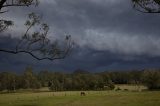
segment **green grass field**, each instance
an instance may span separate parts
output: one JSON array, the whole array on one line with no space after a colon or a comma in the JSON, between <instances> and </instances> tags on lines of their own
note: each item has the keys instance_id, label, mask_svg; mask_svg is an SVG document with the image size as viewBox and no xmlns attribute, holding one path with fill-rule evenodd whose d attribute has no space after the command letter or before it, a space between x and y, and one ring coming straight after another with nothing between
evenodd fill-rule
<instances>
[{"instance_id":1,"label":"green grass field","mask_svg":"<svg viewBox=\"0 0 160 106\"><path fill-rule=\"evenodd\" d=\"M121 91L86 91L86 96L80 96L80 92L78 91L72 91L70 92L51 92L31 93L16 93L4 94L0 94L0 106L160 106L160 91L147 91L141 92Z\"/></svg>"}]
</instances>

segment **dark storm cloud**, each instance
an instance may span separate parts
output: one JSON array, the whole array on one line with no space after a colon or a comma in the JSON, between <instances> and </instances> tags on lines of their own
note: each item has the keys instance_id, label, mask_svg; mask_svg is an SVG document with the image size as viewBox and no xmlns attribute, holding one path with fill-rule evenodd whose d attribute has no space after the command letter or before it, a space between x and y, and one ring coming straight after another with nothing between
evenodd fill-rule
<instances>
[{"instance_id":1,"label":"dark storm cloud","mask_svg":"<svg viewBox=\"0 0 160 106\"><path fill-rule=\"evenodd\" d=\"M9 55L1 53L0 57L1 61L0 67L4 66L9 67L14 66L15 69L21 69L28 65L32 65L40 69L44 69L67 70L74 70L78 68L95 71L109 69L124 69L135 68L154 67L158 67L160 62L159 58L160 54L160 29L159 31L160 23L160 14L145 14L137 12L132 7L131 0L67 0L41 0L41 4L37 8L31 7L30 9L26 8L14 8L3 17L14 20L15 26L10 29L14 37L23 34L25 26L23 26L26 19L26 14L33 11L37 12L43 16L43 21L47 22L50 26L50 30L49 35L52 40L56 38L61 39L66 34L71 34L73 39L77 45L70 56L63 60L57 60L53 62L47 61L38 61L25 54L22 54L17 57L16 55ZM5 40L0 40L1 48L8 44L3 43L9 39L2 38ZM19 64L21 65L19 67L15 67L15 65Z\"/></svg>"},{"instance_id":2,"label":"dark storm cloud","mask_svg":"<svg viewBox=\"0 0 160 106\"><path fill-rule=\"evenodd\" d=\"M61 39L65 34L71 34L73 39L75 40L78 45L83 46L88 46L93 49L119 53L130 55L140 55L147 54L153 56L159 56L160 52L160 46L159 48L160 41L159 32L160 34L159 25L160 27L160 22L159 20L160 16L156 14L146 14L140 13L132 9L132 5L130 0L127 1L125 0L118 1L114 0L66 0L50 0L42 1L38 8L33 8L29 9L23 8L22 10L16 9L13 15L12 11L9 13L16 18L13 19L17 20L17 26L23 25L24 17L23 13L27 14L28 12L35 11L43 16L43 20L50 24L50 35L52 39L59 38ZM15 28L20 32L24 27Z\"/></svg>"},{"instance_id":3,"label":"dark storm cloud","mask_svg":"<svg viewBox=\"0 0 160 106\"><path fill-rule=\"evenodd\" d=\"M107 51L115 53L119 53L129 55L141 55L145 54L153 56L159 56L160 52L160 46L159 48L160 41L159 32L160 34L159 25L160 27L160 22L159 20L160 16L156 14L146 14L140 13L134 10L133 10L132 6L131 1L121 0L122 1L110 0L81 0L56 0L52 1L49 1L42 5L45 9L46 5L53 7L40 11L44 14L44 18L49 21L52 28L53 26L55 36L62 35L66 33L70 33L79 46L88 46L93 49ZM47 11L47 13L44 12Z\"/></svg>"}]
</instances>

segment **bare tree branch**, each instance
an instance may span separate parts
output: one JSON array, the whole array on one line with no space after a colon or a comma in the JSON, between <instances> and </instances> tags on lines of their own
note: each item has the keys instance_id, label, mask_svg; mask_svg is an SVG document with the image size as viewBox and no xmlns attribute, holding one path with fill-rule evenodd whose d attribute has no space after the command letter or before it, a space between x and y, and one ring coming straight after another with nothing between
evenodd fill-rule
<instances>
[{"instance_id":1,"label":"bare tree branch","mask_svg":"<svg viewBox=\"0 0 160 106\"><path fill-rule=\"evenodd\" d=\"M33 57L38 60L52 60L50 61L58 59L63 59L68 55L65 55L61 57L56 57L52 58L48 57L43 57L41 58L35 55L31 52L25 51L14 51L10 50L0 49L0 52L11 53L12 54L16 54L23 53L31 55Z\"/></svg>"}]
</instances>

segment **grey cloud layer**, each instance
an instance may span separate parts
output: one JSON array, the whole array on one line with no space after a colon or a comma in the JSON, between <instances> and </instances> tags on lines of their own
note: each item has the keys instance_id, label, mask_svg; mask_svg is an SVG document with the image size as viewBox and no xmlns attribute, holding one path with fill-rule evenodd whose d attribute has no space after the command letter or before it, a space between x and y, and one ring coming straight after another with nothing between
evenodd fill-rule
<instances>
[{"instance_id":1,"label":"grey cloud layer","mask_svg":"<svg viewBox=\"0 0 160 106\"><path fill-rule=\"evenodd\" d=\"M124 68L132 68L139 67L137 68L148 67L159 67L160 45L160 29L159 31L160 25L160 14L146 14L140 13L132 9L132 5L130 0L41 0L41 4L36 8L14 8L10 10L10 12L5 15L8 19L13 18L15 22L16 31L12 32L16 33L24 29L21 25L25 24L26 14L33 11L37 12L43 15L43 20L49 24L50 28L50 32L49 32L51 39L59 38L61 39L66 34L71 34L73 39L78 45L70 56L63 61L54 61L54 64L47 61L43 62L38 62L33 59L29 60L31 57L24 55L20 55L21 59L18 60L15 56L8 57L8 60L15 59L15 63L14 61L13 64L20 64L18 63L27 64L32 64L38 67L43 68L41 67L53 68L59 70L73 70L77 68L82 68L90 70L103 70L107 68L109 69ZM5 56L1 56L3 61ZM152 61L152 63L149 62Z\"/></svg>"},{"instance_id":2,"label":"grey cloud layer","mask_svg":"<svg viewBox=\"0 0 160 106\"><path fill-rule=\"evenodd\" d=\"M96 50L102 50L116 53L132 55L143 55L160 56L160 38L159 36L160 32L159 28L160 26L160 22L159 20L160 16L156 14L146 14L140 13L132 9L132 5L130 1L123 0L119 1L113 0L84 0L55 0L53 1L48 1L48 3L51 8L47 9L46 18L49 21L53 23L53 28L55 29L55 33L61 35L64 33L70 33L73 37L77 44L81 46L88 46Z\"/></svg>"},{"instance_id":3,"label":"grey cloud layer","mask_svg":"<svg viewBox=\"0 0 160 106\"><path fill-rule=\"evenodd\" d=\"M41 5L37 8L32 8L27 11L25 7L21 10L16 9L16 15L14 12L15 19L14 17L15 22L18 22L17 26L22 25L24 18L23 12L26 11L25 14L30 11L35 11L42 14L44 19L50 26L50 36L54 39L55 37L62 38L66 34L71 34L76 43L81 46L89 46L94 49L98 50L102 50L112 52L122 53L130 55L141 55L146 54L151 56L156 55L154 56L160 55L160 47L159 49L160 42L160 38L159 36L160 32L159 28L160 26L160 22L159 20L160 16L156 14L143 14L136 11L132 9L131 1L121 0L122 1L110 0L53 0L41 0ZM18 31L22 30L22 27L19 27ZM23 16L17 18L17 17L21 15ZM13 16L12 12L9 13Z\"/></svg>"}]
</instances>

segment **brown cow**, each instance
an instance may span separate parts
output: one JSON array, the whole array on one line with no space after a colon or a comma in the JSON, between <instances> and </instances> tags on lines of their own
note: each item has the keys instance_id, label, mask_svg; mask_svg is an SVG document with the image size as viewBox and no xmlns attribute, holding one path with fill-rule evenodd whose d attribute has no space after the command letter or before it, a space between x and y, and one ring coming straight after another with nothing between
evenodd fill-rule
<instances>
[{"instance_id":1,"label":"brown cow","mask_svg":"<svg viewBox=\"0 0 160 106\"><path fill-rule=\"evenodd\" d=\"M81 94L80 92L81 96L85 96L86 95L85 92L81 92Z\"/></svg>"}]
</instances>

